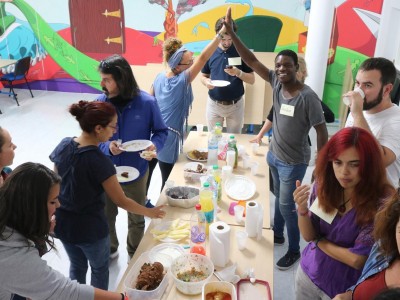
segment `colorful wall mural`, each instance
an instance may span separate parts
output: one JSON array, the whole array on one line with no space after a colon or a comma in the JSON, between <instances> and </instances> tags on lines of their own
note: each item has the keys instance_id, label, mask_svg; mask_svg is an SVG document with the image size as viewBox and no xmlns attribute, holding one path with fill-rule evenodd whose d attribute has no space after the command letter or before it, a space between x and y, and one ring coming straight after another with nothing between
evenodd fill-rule
<instances>
[{"instance_id":1,"label":"colorful wall mural","mask_svg":"<svg viewBox=\"0 0 400 300\"><path fill-rule=\"evenodd\" d=\"M269 16L282 22L274 52L287 48L300 52L306 51L308 18L312 4L312 0L128 0L60 0L44 1L22 0L0 0L0 56L4 58L17 59L27 56L32 58L32 64L28 78L33 89L97 93L100 88L97 67L100 60L113 53L120 53L133 65L143 65L162 62L162 43L167 37L176 36L183 40L187 48L198 54L215 34L214 27L215 21L225 14L227 7L231 6L234 19L241 19L241 23L249 21L255 16ZM383 0L335 0L335 14L323 101L337 114L346 64L350 62L354 76L359 65L365 58L373 55L377 37ZM264 29L257 25L248 34L263 40ZM4 74L11 71L12 66L1 70Z\"/></svg>"}]
</instances>

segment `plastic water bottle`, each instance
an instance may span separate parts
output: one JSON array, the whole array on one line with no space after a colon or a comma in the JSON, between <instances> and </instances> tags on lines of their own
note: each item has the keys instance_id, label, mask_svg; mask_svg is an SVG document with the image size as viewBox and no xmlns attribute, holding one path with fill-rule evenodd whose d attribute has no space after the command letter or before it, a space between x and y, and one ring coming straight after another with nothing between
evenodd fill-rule
<instances>
[{"instance_id":1,"label":"plastic water bottle","mask_svg":"<svg viewBox=\"0 0 400 300\"><path fill-rule=\"evenodd\" d=\"M357 87L355 87L354 90L354 92L356 92L360 94L363 99L365 98L365 94L361 88ZM343 97L343 103L348 106L350 106L351 102L349 98L347 97Z\"/></svg>"},{"instance_id":2,"label":"plastic water bottle","mask_svg":"<svg viewBox=\"0 0 400 300\"><path fill-rule=\"evenodd\" d=\"M231 135L228 142L228 151L231 150L235 151L235 162L233 168L237 168L238 164L238 150L236 145L236 141L234 135Z\"/></svg>"},{"instance_id":3,"label":"plastic water bottle","mask_svg":"<svg viewBox=\"0 0 400 300\"><path fill-rule=\"evenodd\" d=\"M217 185L217 204L219 205L221 201L222 191L221 174L221 172L217 164L213 166L212 174L215 181Z\"/></svg>"},{"instance_id":4,"label":"plastic water bottle","mask_svg":"<svg viewBox=\"0 0 400 300\"><path fill-rule=\"evenodd\" d=\"M216 136L219 142L220 139L221 141L222 135L222 129L223 129L220 122L218 122L215 124L214 131Z\"/></svg>"},{"instance_id":5,"label":"plastic water bottle","mask_svg":"<svg viewBox=\"0 0 400 300\"><path fill-rule=\"evenodd\" d=\"M208 153L207 164L211 166L214 165L218 164L218 140L215 134L215 133L214 129L209 135L208 142Z\"/></svg>"},{"instance_id":6,"label":"plastic water bottle","mask_svg":"<svg viewBox=\"0 0 400 300\"><path fill-rule=\"evenodd\" d=\"M195 209L196 209L196 213L191 218L191 224L190 249L190 253L195 253L203 255L206 255L206 234L205 229L206 223L205 216L202 210L201 211L201 206L200 204L196 204Z\"/></svg>"},{"instance_id":7,"label":"plastic water bottle","mask_svg":"<svg viewBox=\"0 0 400 300\"><path fill-rule=\"evenodd\" d=\"M205 182L202 189L201 190L199 196L199 202L201 206L201 209L204 214L206 223L206 235L210 234L209 233L209 226L214 220L214 207L212 198L213 198L212 192L209 187L209 183Z\"/></svg>"}]
</instances>

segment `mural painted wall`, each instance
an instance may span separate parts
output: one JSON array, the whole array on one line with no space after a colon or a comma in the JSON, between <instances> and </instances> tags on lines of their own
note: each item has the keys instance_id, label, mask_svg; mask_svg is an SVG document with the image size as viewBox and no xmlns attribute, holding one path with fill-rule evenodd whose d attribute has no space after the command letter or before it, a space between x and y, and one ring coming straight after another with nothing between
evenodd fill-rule
<instances>
[{"instance_id":1,"label":"mural painted wall","mask_svg":"<svg viewBox=\"0 0 400 300\"><path fill-rule=\"evenodd\" d=\"M2 58L18 59L29 55L32 59L32 64L28 79L34 89L85 92L98 92L100 77L96 70L100 60L114 53L120 53L133 65L142 65L162 62L162 43L168 36L176 36L183 40L187 48L198 54L215 35L214 28L215 21L225 14L227 7L231 6L234 19L240 19L241 24L248 24L257 16L265 16L274 17L265 21L283 23L273 43L276 51L288 48L300 52L306 51L308 18L312 4L311 0L137 0L60 0L44 1L22 0L0 0L0 54ZM377 37L383 0L335 0L336 8L324 96L323 100L337 114L345 67L349 59L354 75L359 65L365 58L373 55ZM250 25L252 29L249 35L262 39L266 38L265 27ZM11 66L1 71L5 73L12 71Z\"/></svg>"}]
</instances>

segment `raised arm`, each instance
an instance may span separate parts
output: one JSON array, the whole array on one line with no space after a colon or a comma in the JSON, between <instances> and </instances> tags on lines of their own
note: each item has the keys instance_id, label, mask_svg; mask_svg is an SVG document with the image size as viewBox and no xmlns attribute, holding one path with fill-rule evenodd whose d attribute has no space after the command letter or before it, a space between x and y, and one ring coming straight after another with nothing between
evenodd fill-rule
<instances>
[{"instance_id":1,"label":"raised arm","mask_svg":"<svg viewBox=\"0 0 400 300\"><path fill-rule=\"evenodd\" d=\"M231 7L229 7L227 11L224 26L226 29L226 31L231 37L235 47L241 57L245 63L257 73L260 77L269 82L269 69L258 60L255 56L241 41L234 31L232 27Z\"/></svg>"},{"instance_id":2,"label":"raised arm","mask_svg":"<svg viewBox=\"0 0 400 300\"><path fill-rule=\"evenodd\" d=\"M219 32L213 39L203 50L199 56L194 61L192 66L188 69L189 75L189 81L192 82L196 77L208 60L212 55L217 48L222 37L225 32L225 26L223 26Z\"/></svg>"}]
</instances>

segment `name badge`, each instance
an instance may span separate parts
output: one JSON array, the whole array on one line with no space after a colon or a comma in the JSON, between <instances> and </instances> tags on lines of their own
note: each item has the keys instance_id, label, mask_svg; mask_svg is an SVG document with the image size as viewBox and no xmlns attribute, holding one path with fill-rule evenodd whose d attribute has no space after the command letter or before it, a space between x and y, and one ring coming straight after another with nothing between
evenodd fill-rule
<instances>
[{"instance_id":1,"label":"name badge","mask_svg":"<svg viewBox=\"0 0 400 300\"><path fill-rule=\"evenodd\" d=\"M325 212L320 208L318 199L317 197L311 206L310 209L311 213L312 212L323 220L329 224L331 224L337 213L337 209L336 209L331 213L329 214Z\"/></svg>"},{"instance_id":2,"label":"name badge","mask_svg":"<svg viewBox=\"0 0 400 300\"><path fill-rule=\"evenodd\" d=\"M239 65L241 65L242 64L241 59L241 57L230 57L232 58L228 58L228 64L232 66Z\"/></svg>"},{"instance_id":3,"label":"name badge","mask_svg":"<svg viewBox=\"0 0 400 300\"><path fill-rule=\"evenodd\" d=\"M283 104L281 105L280 114L292 117L294 116L294 106L286 104Z\"/></svg>"}]
</instances>

